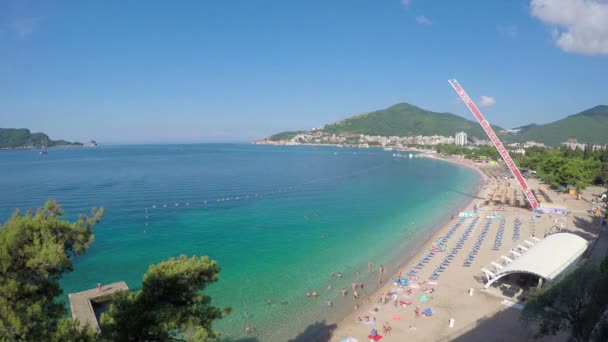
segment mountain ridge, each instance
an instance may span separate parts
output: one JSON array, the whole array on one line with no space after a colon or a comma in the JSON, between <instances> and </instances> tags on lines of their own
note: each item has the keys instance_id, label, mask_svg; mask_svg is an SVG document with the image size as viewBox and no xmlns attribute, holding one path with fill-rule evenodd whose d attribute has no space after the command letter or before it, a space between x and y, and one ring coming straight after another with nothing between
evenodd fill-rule
<instances>
[{"instance_id":1,"label":"mountain ridge","mask_svg":"<svg viewBox=\"0 0 608 342\"><path fill-rule=\"evenodd\" d=\"M321 129L316 130L330 135L343 136L365 135L388 136L430 136L434 135L453 136L458 132L463 131L467 133L469 138L474 137L487 139L486 135L478 123L455 114L429 111L408 103L398 103L383 109L354 115L338 121L324 125ZM546 124L530 124L518 127L511 130L506 130L498 126L491 126L504 142L520 142L533 140L554 146L573 138L581 142L596 144L608 144L608 113L608 105L599 105ZM272 135L266 139L272 141L285 141L308 131L287 131Z\"/></svg>"}]
</instances>

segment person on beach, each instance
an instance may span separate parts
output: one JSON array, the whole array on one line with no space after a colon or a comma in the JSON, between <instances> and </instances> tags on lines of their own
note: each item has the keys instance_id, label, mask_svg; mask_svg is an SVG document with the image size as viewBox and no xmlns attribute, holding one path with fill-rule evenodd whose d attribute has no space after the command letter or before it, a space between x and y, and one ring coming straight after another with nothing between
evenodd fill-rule
<instances>
[{"instance_id":1,"label":"person on beach","mask_svg":"<svg viewBox=\"0 0 608 342\"><path fill-rule=\"evenodd\" d=\"M372 261L368 261L368 269L371 270L372 270L373 266L374 265L370 262Z\"/></svg>"},{"instance_id":2,"label":"person on beach","mask_svg":"<svg viewBox=\"0 0 608 342\"><path fill-rule=\"evenodd\" d=\"M331 300L328 299L327 302L328 307L332 307L332 303Z\"/></svg>"},{"instance_id":3,"label":"person on beach","mask_svg":"<svg viewBox=\"0 0 608 342\"><path fill-rule=\"evenodd\" d=\"M415 317L418 318L419 318L420 314L420 307L418 306L416 306L415 311Z\"/></svg>"},{"instance_id":4,"label":"person on beach","mask_svg":"<svg viewBox=\"0 0 608 342\"><path fill-rule=\"evenodd\" d=\"M341 290L343 298L344 297L345 297L347 293L347 292L346 288L342 288Z\"/></svg>"},{"instance_id":5,"label":"person on beach","mask_svg":"<svg viewBox=\"0 0 608 342\"><path fill-rule=\"evenodd\" d=\"M355 299L358 299L359 297L359 295L357 291L355 291L357 290L353 291L353 295Z\"/></svg>"},{"instance_id":6,"label":"person on beach","mask_svg":"<svg viewBox=\"0 0 608 342\"><path fill-rule=\"evenodd\" d=\"M357 306L356 304L353 309L355 310L353 311L357 311L359 308L358 304Z\"/></svg>"},{"instance_id":7,"label":"person on beach","mask_svg":"<svg viewBox=\"0 0 608 342\"><path fill-rule=\"evenodd\" d=\"M355 291L357 287L357 283L353 281L351 283L351 287L352 291Z\"/></svg>"},{"instance_id":8,"label":"person on beach","mask_svg":"<svg viewBox=\"0 0 608 342\"><path fill-rule=\"evenodd\" d=\"M97 283L97 291L98 293L102 292L102 284L99 280Z\"/></svg>"}]
</instances>

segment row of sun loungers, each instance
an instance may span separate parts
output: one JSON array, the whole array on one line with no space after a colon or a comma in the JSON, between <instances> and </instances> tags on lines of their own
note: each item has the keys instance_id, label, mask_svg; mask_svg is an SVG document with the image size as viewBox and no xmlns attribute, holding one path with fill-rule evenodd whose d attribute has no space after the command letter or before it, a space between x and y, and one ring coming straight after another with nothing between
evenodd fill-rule
<instances>
[{"instance_id":1,"label":"row of sun loungers","mask_svg":"<svg viewBox=\"0 0 608 342\"><path fill-rule=\"evenodd\" d=\"M506 221L507 220L503 217L500 221L499 227L496 233L496 235L494 245L492 249L495 250L500 250L498 249L502 246L502 242Z\"/></svg>"},{"instance_id":2,"label":"row of sun loungers","mask_svg":"<svg viewBox=\"0 0 608 342\"><path fill-rule=\"evenodd\" d=\"M531 218L530 225L530 232L532 236L535 236L535 221L534 214Z\"/></svg>"},{"instance_id":3,"label":"row of sun loungers","mask_svg":"<svg viewBox=\"0 0 608 342\"><path fill-rule=\"evenodd\" d=\"M514 221L513 242L519 240L520 236L521 224L522 223L519 217L516 217Z\"/></svg>"},{"instance_id":4,"label":"row of sun loungers","mask_svg":"<svg viewBox=\"0 0 608 342\"><path fill-rule=\"evenodd\" d=\"M456 255L463 246L466 241L477 224L479 220L479 216L475 216L469 225L464 232L456 244L436 268L429 278L431 280L436 280L440 277L440 273L446 270L449 265L454 259Z\"/></svg>"},{"instance_id":5,"label":"row of sun loungers","mask_svg":"<svg viewBox=\"0 0 608 342\"><path fill-rule=\"evenodd\" d=\"M442 247L446 245L448 241L455 232L462 224L465 218L460 218L448 231L442 238L438 239L436 247L430 251L422 258L419 261L408 273L409 276L413 276L427 264L432 258L435 254L440 252Z\"/></svg>"},{"instance_id":6,"label":"row of sun loungers","mask_svg":"<svg viewBox=\"0 0 608 342\"><path fill-rule=\"evenodd\" d=\"M492 219L488 219L480 234L471 251L468 255L463 265L463 266L468 267L470 267L483 243L487 234L492 223Z\"/></svg>"}]
</instances>

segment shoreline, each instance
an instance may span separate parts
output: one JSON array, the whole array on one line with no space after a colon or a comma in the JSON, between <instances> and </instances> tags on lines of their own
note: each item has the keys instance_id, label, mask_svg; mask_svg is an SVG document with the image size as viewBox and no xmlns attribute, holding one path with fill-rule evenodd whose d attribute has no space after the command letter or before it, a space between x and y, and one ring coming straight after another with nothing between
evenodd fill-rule
<instances>
[{"instance_id":1,"label":"shoreline","mask_svg":"<svg viewBox=\"0 0 608 342\"><path fill-rule=\"evenodd\" d=\"M477 165L469 161L432 154L427 157L467 167L476 171L480 177L479 187L469 202L461 211L470 209L474 203L478 205L478 221L474 226L471 218L462 219L462 224L444 245L448 250L458 244L460 248L443 268L438 279L432 282L426 280L443 259L443 251L435 252L435 256L418 271L419 280L408 276L409 284L402 289L391 283L397 272L391 272L391 281L372 294L372 301L351 312L339 322L327 341L337 341L350 337L364 342L373 327L384 337L383 341L438 341L533 340L536 332L534 324L526 324L519 321L520 309L511 306L527 294L517 284L486 288L478 279L482 273L481 268L490 266L492 262L500 262L501 255L508 255L510 249L532 236L543 237L556 232L555 223L559 220L566 232L583 235L587 241L595 240L601 230L588 210L590 203L578 200L573 196L553 192L544 184L535 179L528 180L531 187L544 188L548 203L561 203L572 211L565 216L533 213L527 208L498 204L480 205L485 199L485 195L498 190L521 191L510 173L504 166L486 168L484 164ZM416 256L407 259L403 275L417 262L411 261L427 256L433 241L447 232L455 222L451 219L417 250ZM432 309L432 315L418 317L414 310L418 305L421 310ZM541 339L541 341L567 341L563 336ZM391 295L396 294L393 298L409 302L393 306ZM387 294L389 302L384 305L377 297ZM365 316L374 317L375 324L365 324ZM386 335L382 329L384 324L390 325L391 331Z\"/></svg>"},{"instance_id":2,"label":"shoreline","mask_svg":"<svg viewBox=\"0 0 608 342\"><path fill-rule=\"evenodd\" d=\"M325 331L320 331L315 336L316 340L325 341L339 341L347 336L353 336L352 329L356 324L356 318L367 314L374 307L380 306L374 303L373 298L378 298L384 293L388 292L393 286L392 280L401 275L408 278L406 274L408 271L407 266L413 264L417 257L424 253L427 246L434 241L443 236L450 227L457 221L457 217L451 218L448 216L447 220L437 223L436 228L430 231L427 238L422 240L415 250L411 252L409 257L398 263L400 267L384 276L387 281L381 285L372 293L368 294L372 301L362 305L358 311L352 311L337 322L335 330L331 332ZM477 186L470 200L465 202L459 211L472 210L476 200L478 200L482 197L488 177L480 169L473 165L439 157L431 154L420 154L428 158L457 165L475 171L478 178ZM370 329L375 327L381 334L381 321L375 326L365 326ZM356 337L361 341L360 337ZM389 322L394 324L394 321Z\"/></svg>"}]
</instances>

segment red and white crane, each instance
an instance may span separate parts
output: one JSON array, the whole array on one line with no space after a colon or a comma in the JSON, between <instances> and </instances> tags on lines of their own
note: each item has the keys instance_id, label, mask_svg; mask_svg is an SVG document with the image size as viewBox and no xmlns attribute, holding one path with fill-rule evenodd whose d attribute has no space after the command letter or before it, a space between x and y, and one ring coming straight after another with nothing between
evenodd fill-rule
<instances>
[{"instance_id":1,"label":"red and white crane","mask_svg":"<svg viewBox=\"0 0 608 342\"><path fill-rule=\"evenodd\" d=\"M489 124L485 119L475 104L455 79L448 80L448 81L477 120L502 157L509 169L518 182L528 201L532 210L537 210L540 206L533 193L507 151Z\"/></svg>"}]
</instances>

